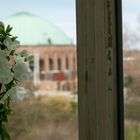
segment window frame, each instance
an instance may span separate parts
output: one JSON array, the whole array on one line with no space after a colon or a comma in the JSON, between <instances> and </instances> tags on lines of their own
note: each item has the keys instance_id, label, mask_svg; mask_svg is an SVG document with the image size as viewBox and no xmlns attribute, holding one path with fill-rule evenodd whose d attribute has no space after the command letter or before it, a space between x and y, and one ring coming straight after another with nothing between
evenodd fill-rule
<instances>
[{"instance_id":1,"label":"window frame","mask_svg":"<svg viewBox=\"0 0 140 140\"><path fill-rule=\"evenodd\" d=\"M76 0L77 20L77 43L78 49L77 53L78 67L78 75L79 107L78 105L79 113L79 140L101 140L104 138L98 135L103 135L105 140L124 140L124 111L123 88L123 68L122 33L122 0ZM97 73L98 70L101 75L100 71L106 70L106 67L101 66L103 70L100 70L97 64L96 60L100 59L98 55L99 48L97 48L97 44L101 45L99 42L100 40L95 37L99 35L99 29L95 29L95 25L99 27L100 25L98 17L97 19L98 14L102 15L104 11L99 12L98 7L104 3L109 3L109 7L111 5L112 11L111 15L113 27L112 25L113 35L112 41L115 48L113 51L113 58L114 56L113 62L111 65L114 70L115 75L113 75L115 86L114 84L113 90L117 93L113 95L115 100L116 104L111 104L116 109L111 111L116 115L111 116L112 122L109 123L115 123L108 126L104 121L110 121L106 118L101 119L103 110L106 109L106 113L110 113L107 107L103 106L96 101L102 101L98 94L103 95L106 93L101 93L97 90L102 87L98 81L100 81L102 77L98 75L97 78L94 74L94 70ZM112 128L113 130L109 129L108 131L99 131L99 129L110 127L110 126L114 126ZM94 89L90 88L90 81L94 83L93 86ZM102 22L105 22L111 17L104 17L105 21ZM109 38L106 32L104 38ZM100 47L101 51L103 52L104 47ZM93 54L88 50L94 50ZM94 84L98 86L96 90ZM84 94L84 91L88 91L88 93ZM95 39L96 44L92 41ZM105 27L103 28L100 31L102 32ZM91 74L91 70L93 70L93 74ZM110 80L108 76L107 82ZM112 18L113 13L115 18ZM81 81L85 79L85 82ZM108 100L109 96L108 94L107 98ZM97 102L96 104L93 102ZM92 32L95 31L95 33ZM100 61L103 62L103 60ZM102 54L105 55L107 54ZM109 105L109 100L108 103Z\"/></svg>"},{"instance_id":2,"label":"window frame","mask_svg":"<svg viewBox=\"0 0 140 140\"><path fill-rule=\"evenodd\" d=\"M116 34L117 40L116 38L116 43L118 47L117 48L117 76L118 77L117 81L118 97L118 126L119 130L118 134L119 136L119 140L123 140L125 139L124 136L124 93L123 95L124 91L123 92L124 87L123 72L123 44L122 37L123 39L122 32L122 0L116 0L116 30L117 30Z\"/></svg>"}]
</instances>

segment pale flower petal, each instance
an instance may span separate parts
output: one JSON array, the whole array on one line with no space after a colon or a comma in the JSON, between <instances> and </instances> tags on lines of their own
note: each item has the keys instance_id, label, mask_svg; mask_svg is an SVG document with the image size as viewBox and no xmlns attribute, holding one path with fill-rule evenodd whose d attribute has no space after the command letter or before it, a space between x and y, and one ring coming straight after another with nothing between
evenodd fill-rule
<instances>
[{"instance_id":1,"label":"pale flower petal","mask_svg":"<svg viewBox=\"0 0 140 140\"><path fill-rule=\"evenodd\" d=\"M7 84L13 80L13 73L11 71L11 66L9 62L8 61L5 56L2 55L1 50L0 53L1 54L0 57L0 83L3 84Z\"/></svg>"},{"instance_id":2,"label":"pale flower petal","mask_svg":"<svg viewBox=\"0 0 140 140\"><path fill-rule=\"evenodd\" d=\"M3 68L5 69L0 69L0 83L2 84L6 84L10 83L13 79L13 74L9 69Z\"/></svg>"},{"instance_id":3,"label":"pale flower petal","mask_svg":"<svg viewBox=\"0 0 140 140\"><path fill-rule=\"evenodd\" d=\"M14 41L12 41L10 37L8 37L4 40L3 44L8 47L8 49L12 50L20 46L20 42L16 40Z\"/></svg>"},{"instance_id":4,"label":"pale flower petal","mask_svg":"<svg viewBox=\"0 0 140 140\"><path fill-rule=\"evenodd\" d=\"M4 40L3 44L8 47L11 47L12 43L12 41L10 37L8 37Z\"/></svg>"},{"instance_id":5,"label":"pale flower petal","mask_svg":"<svg viewBox=\"0 0 140 140\"><path fill-rule=\"evenodd\" d=\"M15 87L11 88L8 92L8 93L12 101L22 101L24 98L26 94L26 90L22 87Z\"/></svg>"},{"instance_id":6,"label":"pale flower petal","mask_svg":"<svg viewBox=\"0 0 140 140\"><path fill-rule=\"evenodd\" d=\"M19 80L20 81L27 80L29 77L31 72L28 65L25 63L17 63L19 64L15 64L13 67L14 75L15 79Z\"/></svg>"},{"instance_id":7,"label":"pale flower petal","mask_svg":"<svg viewBox=\"0 0 140 140\"><path fill-rule=\"evenodd\" d=\"M15 59L16 64L21 63L23 63L25 58L19 55L15 55L17 56L14 56L14 61Z\"/></svg>"},{"instance_id":8,"label":"pale flower petal","mask_svg":"<svg viewBox=\"0 0 140 140\"><path fill-rule=\"evenodd\" d=\"M20 41L16 40L12 42L12 48L16 48L20 46Z\"/></svg>"},{"instance_id":9,"label":"pale flower petal","mask_svg":"<svg viewBox=\"0 0 140 140\"><path fill-rule=\"evenodd\" d=\"M5 58L10 55L10 52L6 49L4 50L0 50L0 58Z\"/></svg>"}]
</instances>

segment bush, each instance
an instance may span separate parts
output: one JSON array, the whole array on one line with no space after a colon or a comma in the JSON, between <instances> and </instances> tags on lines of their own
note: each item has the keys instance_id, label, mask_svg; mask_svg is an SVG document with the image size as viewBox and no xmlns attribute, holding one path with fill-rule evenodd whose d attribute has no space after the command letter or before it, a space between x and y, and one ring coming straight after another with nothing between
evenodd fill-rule
<instances>
[{"instance_id":1,"label":"bush","mask_svg":"<svg viewBox=\"0 0 140 140\"><path fill-rule=\"evenodd\" d=\"M48 117L50 117L49 119L51 122L51 120L59 122L67 121L71 116L72 115L73 107L70 101L67 97L59 96L52 96L54 97L49 97L45 98L42 100L45 105L46 105L48 114Z\"/></svg>"},{"instance_id":2,"label":"bush","mask_svg":"<svg viewBox=\"0 0 140 140\"><path fill-rule=\"evenodd\" d=\"M132 100L132 101L125 104L125 117L126 119L131 121L140 122L140 101L138 100Z\"/></svg>"},{"instance_id":3,"label":"bush","mask_svg":"<svg viewBox=\"0 0 140 140\"><path fill-rule=\"evenodd\" d=\"M67 97L59 96L51 96L53 97L48 97L46 98L46 102L45 102L48 108L55 111L64 112L66 113L71 112L72 108L70 101Z\"/></svg>"},{"instance_id":4,"label":"bush","mask_svg":"<svg viewBox=\"0 0 140 140\"><path fill-rule=\"evenodd\" d=\"M78 130L76 122L77 122L77 115L76 104L71 103L71 102L68 98L60 96L55 96L57 97L41 97L37 98L31 97L28 98L22 102L18 103L18 107L16 102L12 104L13 111L13 115L9 118L10 120L8 126L7 126L9 131L11 132L11 136L13 140L39 140L37 139L43 140L47 140L45 139L52 140L77 140L77 130ZM69 137L69 138L66 137L70 136Z\"/></svg>"}]
</instances>

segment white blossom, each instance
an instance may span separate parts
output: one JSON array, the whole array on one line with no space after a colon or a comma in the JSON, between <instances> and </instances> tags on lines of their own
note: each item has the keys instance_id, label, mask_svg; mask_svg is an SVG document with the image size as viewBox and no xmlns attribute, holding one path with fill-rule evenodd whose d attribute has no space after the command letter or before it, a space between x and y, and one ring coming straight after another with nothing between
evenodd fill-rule
<instances>
[{"instance_id":1,"label":"white blossom","mask_svg":"<svg viewBox=\"0 0 140 140\"><path fill-rule=\"evenodd\" d=\"M17 40L12 41L14 40L11 38L15 38L11 35L9 35L12 29L9 24L6 29L3 24L4 23L0 22L0 26L1 34L4 35L7 33L7 37L3 40L3 38L0 42L1 47L0 48L0 83L2 86L0 92L2 96L1 95L0 103L2 103L3 104L7 99L8 101L7 97L9 97L14 101L22 101L26 93L26 91L23 87L19 87L18 85L20 81L26 80L29 76L31 72L31 71L27 62L28 61L32 59L32 56L25 50L24 50L20 52L16 52L16 48L20 46L20 42ZM4 44L4 48L1 48L3 47ZM8 83L8 87L7 85Z\"/></svg>"},{"instance_id":2,"label":"white blossom","mask_svg":"<svg viewBox=\"0 0 140 140\"><path fill-rule=\"evenodd\" d=\"M15 55L14 58L14 62L15 60L16 64L24 62L25 58L19 55Z\"/></svg>"},{"instance_id":3,"label":"white blossom","mask_svg":"<svg viewBox=\"0 0 140 140\"><path fill-rule=\"evenodd\" d=\"M2 84L6 84L10 83L13 79L13 73L8 69L0 69L0 83Z\"/></svg>"},{"instance_id":4,"label":"white blossom","mask_svg":"<svg viewBox=\"0 0 140 140\"><path fill-rule=\"evenodd\" d=\"M5 58L10 55L10 53L7 49L3 50L0 49L0 57L3 58L1 57Z\"/></svg>"},{"instance_id":5,"label":"white blossom","mask_svg":"<svg viewBox=\"0 0 140 140\"><path fill-rule=\"evenodd\" d=\"M28 79L28 78L30 75L31 71L29 67L26 63L22 62L20 63L18 63L13 66L14 75L15 79L20 80L18 81L22 81Z\"/></svg>"},{"instance_id":6,"label":"white blossom","mask_svg":"<svg viewBox=\"0 0 140 140\"><path fill-rule=\"evenodd\" d=\"M16 40L14 41L12 41L10 37L6 37L6 38L3 43L6 47L7 45L7 48L10 50L12 50L20 46L20 42Z\"/></svg>"},{"instance_id":7,"label":"white blossom","mask_svg":"<svg viewBox=\"0 0 140 140\"><path fill-rule=\"evenodd\" d=\"M19 86L15 87L14 87L10 89L7 93L8 93L12 101L22 101L24 98L26 94L26 90L22 87L17 87Z\"/></svg>"},{"instance_id":8,"label":"white blossom","mask_svg":"<svg viewBox=\"0 0 140 140\"><path fill-rule=\"evenodd\" d=\"M1 50L0 52L0 83L3 84L7 84L13 80L13 73L11 71L11 65L10 64L3 53L2 52Z\"/></svg>"}]
</instances>

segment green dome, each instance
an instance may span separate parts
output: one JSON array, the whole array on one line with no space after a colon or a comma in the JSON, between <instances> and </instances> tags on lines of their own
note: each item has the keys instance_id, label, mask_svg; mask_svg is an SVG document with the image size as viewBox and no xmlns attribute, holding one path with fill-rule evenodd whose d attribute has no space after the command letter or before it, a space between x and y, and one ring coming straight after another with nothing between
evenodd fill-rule
<instances>
[{"instance_id":1,"label":"green dome","mask_svg":"<svg viewBox=\"0 0 140 140\"><path fill-rule=\"evenodd\" d=\"M49 44L56 45L68 45L72 44L72 40L67 36L66 35L63 31L56 26L44 19L40 17L32 15L32 14L24 12L20 12L22 13L18 13L12 16L8 17L4 20L4 22L6 25L10 24L13 28L12 34L16 36L17 36L21 43L21 45L51 45Z\"/></svg>"}]
</instances>

